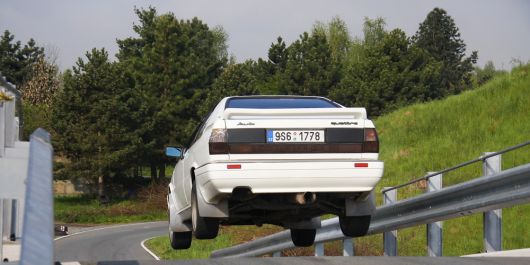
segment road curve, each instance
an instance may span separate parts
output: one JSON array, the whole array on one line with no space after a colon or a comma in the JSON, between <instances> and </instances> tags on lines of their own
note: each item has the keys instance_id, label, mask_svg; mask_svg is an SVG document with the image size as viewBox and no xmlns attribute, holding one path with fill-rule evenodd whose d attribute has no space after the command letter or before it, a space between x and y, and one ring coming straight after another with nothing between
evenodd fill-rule
<instances>
[{"instance_id":1,"label":"road curve","mask_svg":"<svg viewBox=\"0 0 530 265\"><path fill-rule=\"evenodd\" d=\"M153 260L155 259L141 247L141 243L144 239L167 234L168 225L166 221L156 222L129 224L104 227L86 231L54 240L55 258L56 261L106 261L131 260Z\"/></svg>"}]
</instances>

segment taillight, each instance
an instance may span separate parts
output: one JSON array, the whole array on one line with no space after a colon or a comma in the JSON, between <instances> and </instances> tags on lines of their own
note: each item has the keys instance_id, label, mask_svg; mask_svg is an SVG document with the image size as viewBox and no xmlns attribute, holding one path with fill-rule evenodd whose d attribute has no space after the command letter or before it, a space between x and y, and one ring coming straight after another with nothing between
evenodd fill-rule
<instances>
[{"instance_id":1,"label":"taillight","mask_svg":"<svg viewBox=\"0 0 530 265\"><path fill-rule=\"evenodd\" d=\"M241 169L241 164L228 164L227 167L227 169Z\"/></svg>"},{"instance_id":2,"label":"taillight","mask_svg":"<svg viewBox=\"0 0 530 265\"><path fill-rule=\"evenodd\" d=\"M364 132L363 152L368 153L378 153L379 151L379 145L377 133L375 129L376 128L366 128L365 127Z\"/></svg>"},{"instance_id":3,"label":"taillight","mask_svg":"<svg viewBox=\"0 0 530 265\"><path fill-rule=\"evenodd\" d=\"M225 129L213 129L209 139L209 153L212 154L228 154L227 132L227 130Z\"/></svg>"},{"instance_id":4,"label":"taillight","mask_svg":"<svg viewBox=\"0 0 530 265\"><path fill-rule=\"evenodd\" d=\"M368 167L368 163L354 163L354 167L358 168L361 167L365 168Z\"/></svg>"}]
</instances>

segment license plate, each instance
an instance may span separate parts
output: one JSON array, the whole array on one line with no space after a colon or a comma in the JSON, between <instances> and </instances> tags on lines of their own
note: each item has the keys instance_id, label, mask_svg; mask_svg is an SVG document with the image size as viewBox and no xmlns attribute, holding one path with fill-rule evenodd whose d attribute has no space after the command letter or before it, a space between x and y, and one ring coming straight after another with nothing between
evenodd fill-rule
<instances>
[{"instance_id":1,"label":"license plate","mask_svg":"<svg viewBox=\"0 0 530 265\"><path fill-rule=\"evenodd\" d=\"M318 142L325 142L325 130L267 130L267 143L297 143Z\"/></svg>"}]
</instances>

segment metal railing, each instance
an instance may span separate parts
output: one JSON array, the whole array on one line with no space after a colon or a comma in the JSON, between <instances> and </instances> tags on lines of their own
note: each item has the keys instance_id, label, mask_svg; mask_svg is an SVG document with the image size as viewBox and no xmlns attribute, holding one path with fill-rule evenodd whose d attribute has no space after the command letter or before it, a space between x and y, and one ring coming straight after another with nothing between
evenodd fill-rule
<instances>
[{"instance_id":1,"label":"metal railing","mask_svg":"<svg viewBox=\"0 0 530 265\"><path fill-rule=\"evenodd\" d=\"M20 235L22 228L22 212L24 201L24 196L25 186L24 181L28 167L28 162L29 142L19 142L19 136L21 132L19 120L16 116L16 108L21 116L20 103L21 94L13 84L7 83L0 73L0 91L12 99L0 101L0 259L3 259L3 240L15 241Z\"/></svg>"},{"instance_id":2,"label":"metal railing","mask_svg":"<svg viewBox=\"0 0 530 265\"><path fill-rule=\"evenodd\" d=\"M14 111L15 111L18 112L17 127L14 135L16 135L17 139L22 139L22 131L21 127L23 126L24 121L23 117L22 100L22 95L20 91L16 89L15 85L7 81L5 77L3 77L0 71L0 91L2 91L6 92L12 96L14 97L13 103Z\"/></svg>"},{"instance_id":3,"label":"metal railing","mask_svg":"<svg viewBox=\"0 0 530 265\"><path fill-rule=\"evenodd\" d=\"M54 261L53 242L54 232L53 201L52 174L53 148L51 144L49 134L44 130L39 127L30 137L30 150L26 192L23 230L20 265L30 265L35 264L52 265Z\"/></svg>"},{"instance_id":4,"label":"metal railing","mask_svg":"<svg viewBox=\"0 0 530 265\"><path fill-rule=\"evenodd\" d=\"M427 180L432 177L452 171L478 162L484 162L486 159L512 151L523 147L529 145L530 145L530 141L528 141L523 143L516 145L510 147L497 152L493 152L487 153L479 158L473 159L451 167L436 172L432 172L423 177L420 177L405 183L395 186L386 188L381 191L383 193L393 190L401 188L423 180Z\"/></svg>"},{"instance_id":5,"label":"metal railing","mask_svg":"<svg viewBox=\"0 0 530 265\"><path fill-rule=\"evenodd\" d=\"M441 221L477 213L484 213L484 242L486 251L495 251L501 249L502 236L501 225L501 208L530 202L530 163L507 170L501 172L501 154L529 145L530 141L522 144L493 153L485 153L473 162L483 161L483 176L469 181L444 188L441 188L442 173L450 170L428 173L425 177L419 178L409 184L422 180L428 180L428 192L408 199L396 201L396 189L405 185L387 188L383 192L385 204L377 208L373 215L368 234L384 233L384 253L388 256L397 256L397 229L405 228L420 225L427 225L428 249L428 256L442 256L442 226ZM295 247L291 240L290 232L287 230L249 242L212 252L211 257L248 257L269 254L276 256L281 256L281 251ZM315 241L315 256L324 255L323 243L330 241L343 240L344 256L353 255L353 240L343 235L339 226L338 218L323 220L321 228L317 229ZM451 168L453 170L472 163L467 162Z\"/></svg>"}]
</instances>

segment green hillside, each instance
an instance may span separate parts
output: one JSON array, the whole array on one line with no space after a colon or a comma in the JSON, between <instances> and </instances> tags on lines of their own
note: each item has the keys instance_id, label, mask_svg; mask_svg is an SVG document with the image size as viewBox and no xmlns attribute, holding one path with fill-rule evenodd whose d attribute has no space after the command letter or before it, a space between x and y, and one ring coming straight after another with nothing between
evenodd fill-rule
<instances>
[{"instance_id":1,"label":"green hillside","mask_svg":"<svg viewBox=\"0 0 530 265\"><path fill-rule=\"evenodd\" d=\"M379 118L375 122L380 136L381 158L385 163L385 171L384 178L378 186L378 192L385 186L393 186L424 175L429 171L439 170L479 157L483 151L497 151L516 144L530 140L530 65L515 68L511 74L501 75L477 89L437 101L409 106ZM444 222L444 255L459 255L482 252L482 215L475 215ZM503 223L504 249L514 248L530 247L530 206L521 206L504 210ZM426 255L425 239L425 227L399 230L399 255ZM478 163L444 175L443 185L446 186L465 181L481 175L482 164ZM509 168L530 162L530 147L525 147L502 156L503 169ZM419 183L398 190L398 199L402 199L424 191ZM379 242L381 236L374 236L367 240L363 239L358 240L381 249Z\"/></svg>"}]
</instances>

